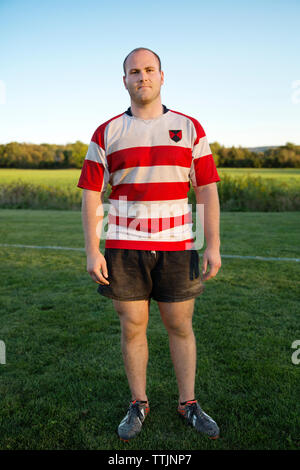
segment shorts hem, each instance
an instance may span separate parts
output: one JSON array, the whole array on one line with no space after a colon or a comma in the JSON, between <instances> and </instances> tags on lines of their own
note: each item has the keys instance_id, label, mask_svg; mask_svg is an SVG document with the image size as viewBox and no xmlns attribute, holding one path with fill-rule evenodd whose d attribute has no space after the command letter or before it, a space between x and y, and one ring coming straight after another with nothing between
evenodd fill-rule
<instances>
[{"instance_id":1,"label":"shorts hem","mask_svg":"<svg viewBox=\"0 0 300 470\"><path fill-rule=\"evenodd\" d=\"M114 300L123 301L130 301L145 300L149 300L150 298L150 296L146 297L144 296L136 297L138 296L132 297L126 297L128 298L121 297L114 295L106 293L100 292L102 291L97 290L97 291L99 294L112 299Z\"/></svg>"},{"instance_id":2,"label":"shorts hem","mask_svg":"<svg viewBox=\"0 0 300 470\"><path fill-rule=\"evenodd\" d=\"M171 297L165 298L167 297L161 298L163 297L157 298L158 297L153 297L153 301L154 300L158 302L166 302L170 303L175 302L180 302L194 298L196 298L201 295L204 291L204 288L202 291L196 294L190 296L186 296L181 298L169 298Z\"/></svg>"}]
</instances>

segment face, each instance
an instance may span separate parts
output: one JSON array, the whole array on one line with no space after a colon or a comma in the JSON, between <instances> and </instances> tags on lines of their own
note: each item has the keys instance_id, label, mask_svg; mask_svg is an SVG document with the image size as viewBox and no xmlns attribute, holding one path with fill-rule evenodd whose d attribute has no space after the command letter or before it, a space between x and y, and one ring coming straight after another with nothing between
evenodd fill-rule
<instances>
[{"instance_id":1,"label":"face","mask_svg":"<svg viewBox=\"0 0 300 470\"><path fill-rule=\"evenodd\" d=\"M125 64L126 70L126 76L122 77L125 87L128 91L132 101L138 104L148 104L156 100L160 95L160 89L164 81L164 76L162 71L159 71L159 62L155 55L149 51L145 50L141 50L133 53L129 56Z\"/></svg>"}]
</instances>

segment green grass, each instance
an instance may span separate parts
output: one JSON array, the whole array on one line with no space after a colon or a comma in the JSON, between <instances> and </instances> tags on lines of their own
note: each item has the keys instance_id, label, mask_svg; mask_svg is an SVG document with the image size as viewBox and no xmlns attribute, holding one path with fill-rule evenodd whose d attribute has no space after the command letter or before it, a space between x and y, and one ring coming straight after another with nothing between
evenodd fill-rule
<instances>
[{"instance_id":1,"label":"green grass","mask_svg":"<svg viewBox=\"0 0 300 470\"><path fill-rule=\"evenodd\" d=\"M275 168L266 169L248 168L219 168L218 171L221 178L223 174L224 175L228 175L232 177L248 176L255 177L259 177L269 179L274 183L281 184L283 183L289 186L300 186L300 169L282 168L283 169Z\"/></svg>"},{"instance_id":2,"label":"green grass","mask_svg":"<svg viewBox=\"0 0 300 470\"><path fill-rule=\"evenodd\" d=\"M75 169L44 170L32 169L12 169L0 168L0 183L9 183L17 181L32 182L49 186L69 188L77 185L81 170ZM249 176L259 176L270 179L279 183L285 183L289 185L295 185L300 186L300 169L268 169L246 168L217 168L221 177L224 174L236 177L251 175Z\"/></svg>"},{"instance_id":3,"label":"green grass","mask_svg":"<svg viewBox=\"0 0 300 470\"><path fill-rule=\"evenodd\" d=\"M225 211L263 211L268 212L296 211L300 210L300 170L258 170L252 171L237 169L219 169L221 180L218 187L221 209ZM80 170L35 170L1 169L0 174L0 208L18 209L79 210L81 206L82 191L77 186ZM195 204L195 194L192 187L188 194L189 202ZM105 196L106 203L111 189L109 184Z\"/></svg>"},{"instance_id":4,"label":"green grass","mask_svg":"<svg viewBox=\"0 0 300 470\"><path fill-rule=\"evenodd\" d=\"M45 169L12 169L0 168L0 183L10 183L18 181L28 182L38 184L67 189L72 187L76 188L79 178L81 170L77 169L67 169L51 170Z\"/></svg>"},{"instance_id":5,"label":"green grass","mask_svg":"<svg viewBox=\"0 0 300 470\"><path fill-rule=\"evenodd\" d=\"M100 296L86 271L86 259L84 252L42 250L0 247L1 268L0 301L0 339L6 343L6 365L0 365L0 449L78 449L121 450L272 449L298 449L300 445L299 418L299 366L291 363L293 340L300 339L299 324L299 263L224 259L217 277L207 282L204 294L196 299L194 322L198 364L196 380L197 396L205 411L216 419L222 431L219 441L210 441L182 423L176 413L177 387L169 352L167 334L162 325L156 303L152 301L148 331L149 344L148 389L151 411L140 436L129 444L121 443L116 434L116 427L126 411L130 396L121 356L119 321L110 300ZM298 235L299 231L299 213L223 213L221 220L222 254L232 253L271 256L299 257ZM83 238L80 213L67 211L0 210L1 243L83 247Z\"/></svg>"}]
</instances>

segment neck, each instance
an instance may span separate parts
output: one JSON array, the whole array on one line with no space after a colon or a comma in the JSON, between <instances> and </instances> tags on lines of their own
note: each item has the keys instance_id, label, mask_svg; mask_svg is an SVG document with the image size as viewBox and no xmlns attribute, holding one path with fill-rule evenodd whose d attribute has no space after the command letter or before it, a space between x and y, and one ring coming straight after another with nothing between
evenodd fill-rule
<instances>
[{"instance_id":1,"label":"neck","mask_svg":"<svg viewBox=\"0 0 300 470\"><path fill-rule=\"evenodd\" d=\"M160 97L154 102L153 102L146 104L134 103L136 102L131 101L131 111L133 115L139 118L147 120L148 119L153 119L158 117L162 115L163 113L163 107L161 102L161 98Z\"/></svg>"}]
</instances>

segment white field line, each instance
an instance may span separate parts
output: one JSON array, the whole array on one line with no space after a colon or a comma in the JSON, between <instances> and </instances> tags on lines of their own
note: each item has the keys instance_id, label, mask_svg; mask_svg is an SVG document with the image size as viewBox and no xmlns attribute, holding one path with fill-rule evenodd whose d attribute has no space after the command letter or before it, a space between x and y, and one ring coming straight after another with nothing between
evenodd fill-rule
<instances>
[{"instance_id":1,"label":"white field line","mask_svg":"<svg viewBox=\"0 0 300 470\"><path fill-rule=\"evenodd\" d=\"M248 259L268 261L285 261L300 262L300 258L293 258L271 257L253 256L241 255L237 255L221 254L221 258L229 258ZM61 250L78 251L85 252L84 248L67 247L55 246L36 246L32 245L10 244L0 244L0 247L10 247L23 248L40 249Z\"/></svg>"},{"instance_id":2,"label":"white field line","mask_svg":"<svg viewBox=\"0 0 300 470\"><path fill-rule=\"evenodd\" d=\"M287 261L300 262L300 258L293 258L273 257L269 257L255 256L231 255L221 254L221 258L230 258L249 259L259 260L268 261Z\"/></svg>"},{"instance_id":3,"label":"white field line","mask_svg":"<svg viewBox=\"0 0 300 470\"><path fill-rule=\"evenodd\" d=\"M62 250L81 251L85 251L85 249L83 248L66 247L54 246L35 246L31 245L11 244L0 244L1 247L9 247L24 248L39 249L43 249Z\"/></svg>"}]
</instances>

